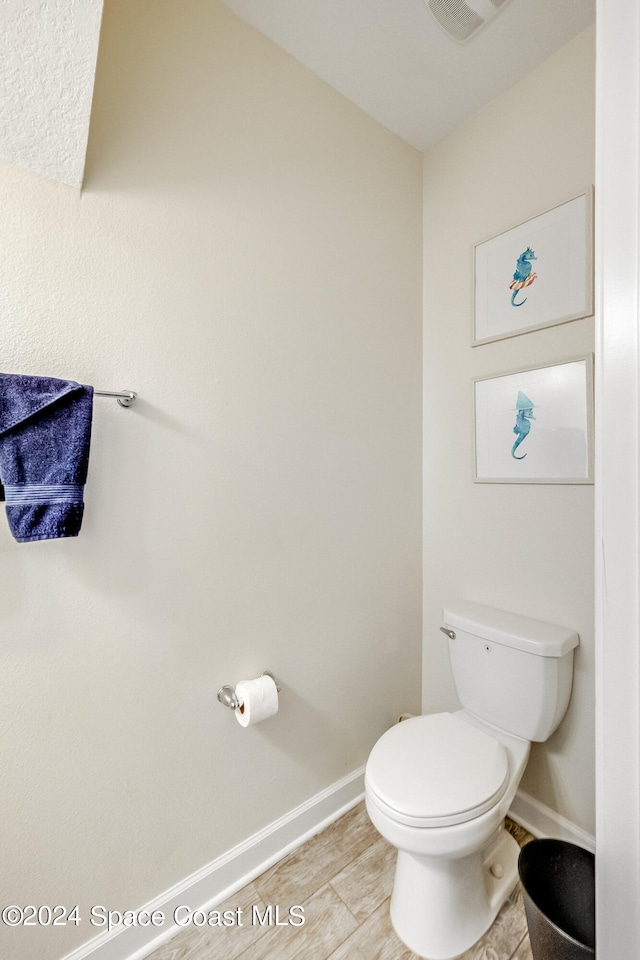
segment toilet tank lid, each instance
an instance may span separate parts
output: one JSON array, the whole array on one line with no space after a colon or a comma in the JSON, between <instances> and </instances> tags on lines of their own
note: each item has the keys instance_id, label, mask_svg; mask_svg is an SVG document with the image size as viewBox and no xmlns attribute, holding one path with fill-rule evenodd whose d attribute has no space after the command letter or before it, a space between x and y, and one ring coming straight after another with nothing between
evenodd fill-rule
<instances>
[{"instance_id":1,"label":"toilet tank lid","mask_svg":"<svg viewBox=\"0 0 640 960\"><path fill-rule=\"evenodd\" d=\"M575 630L472 602L455 600L445 605L443 612L444 625L454 630L458 629L472 635L536 655L546 657L561 657L568 653L579 644L579 637Z\"/></svg>"}]
</instances>

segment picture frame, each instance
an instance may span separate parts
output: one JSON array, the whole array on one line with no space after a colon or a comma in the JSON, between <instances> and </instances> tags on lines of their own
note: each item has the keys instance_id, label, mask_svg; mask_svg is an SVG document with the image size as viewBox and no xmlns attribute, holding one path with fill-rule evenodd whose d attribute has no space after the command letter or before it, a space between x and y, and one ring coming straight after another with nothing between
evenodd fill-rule
<instances>
[{"instance_id":1,"label":"picture frame","mask_svg":"<svg viewBox=\"0 0 640 960\"><path fill-rule=\"evenodd\" d=\"M476 378L474 382L475 442L475 481L489 483L548 483L593 484L593 353L573 359L496 376Z\"/></svg>"},{"instance_id":2,"label":"picture frame","mask_svg":"<svg viewBox=\"0 0 640 960\"><path fill-rule=\"evenodd\" d=\"M478 345L522 334L589 316L593 313L593 188L474 247L474 304L472 346Z\"/></svg>"}]
</instances>

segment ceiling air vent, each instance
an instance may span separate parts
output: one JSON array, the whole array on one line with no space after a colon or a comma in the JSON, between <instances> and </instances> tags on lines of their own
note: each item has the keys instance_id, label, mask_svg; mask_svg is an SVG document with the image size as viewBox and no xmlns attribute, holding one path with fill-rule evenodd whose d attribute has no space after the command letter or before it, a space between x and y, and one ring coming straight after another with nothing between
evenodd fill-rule
<instances>
[{"instance_id":1,"label":"ceiling air vent","mask_svg":"<svg viewBox=\"0 0 640 960\"><path fill-rule=\"evenodd\" d=\"M438 23L450 37L460 42L466 41L471 37L498 12L499 8L505 5L509 0L425 0L426 5Z\"/></svg>"}]
</instances>

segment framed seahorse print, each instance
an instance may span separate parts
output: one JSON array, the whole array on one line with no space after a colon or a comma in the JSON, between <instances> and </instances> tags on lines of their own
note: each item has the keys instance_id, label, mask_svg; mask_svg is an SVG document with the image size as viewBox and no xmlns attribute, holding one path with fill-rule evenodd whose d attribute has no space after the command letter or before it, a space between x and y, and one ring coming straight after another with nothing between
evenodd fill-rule
<instances>
[{"instance_id":1,"label":"framed seahorse print","mask_svg":"<svg viewBox=\"0 0 640 960\"><path fill-rule=\"evenodd\" d=\"M590 316L593 312L593 230L592 223L593 193L591 189L581 195L565 202L474 247L474 317L473 346Z\"/></svg>"},{"instance_id":2,"label":"framed seahorse print","mask_svg":"<svg viewBox=\"0 0 640 960\"><path fill-rule=\"evenodd\" d=\"M565 483L580 484L593 483L593 355L589 354L572 360L495 377L477 378L474 383L475 423L475 481L486 482L527 483Z\"/></svg>"}]
</instances>

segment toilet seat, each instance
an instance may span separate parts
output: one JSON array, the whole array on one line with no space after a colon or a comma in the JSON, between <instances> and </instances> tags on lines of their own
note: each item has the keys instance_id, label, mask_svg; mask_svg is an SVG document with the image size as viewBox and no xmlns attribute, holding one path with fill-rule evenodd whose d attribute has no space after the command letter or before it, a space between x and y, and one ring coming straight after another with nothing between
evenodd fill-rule
<instances>
[{"instance_id":1,"label":"toilet seat","mask_svg":"<svg viewBox=\"0 0 640 960\"><path fill-rule=\"evenodd\" d=\"M508 756L503 744L478 728L449 713L440 713L412 718L389 729L374 746L367 763L365 781L372 798L383 811L396 822L426 828L450 825L465 822L479 816L496 804L506 791L509 780Z\"/></svg>"}]
</instances>

